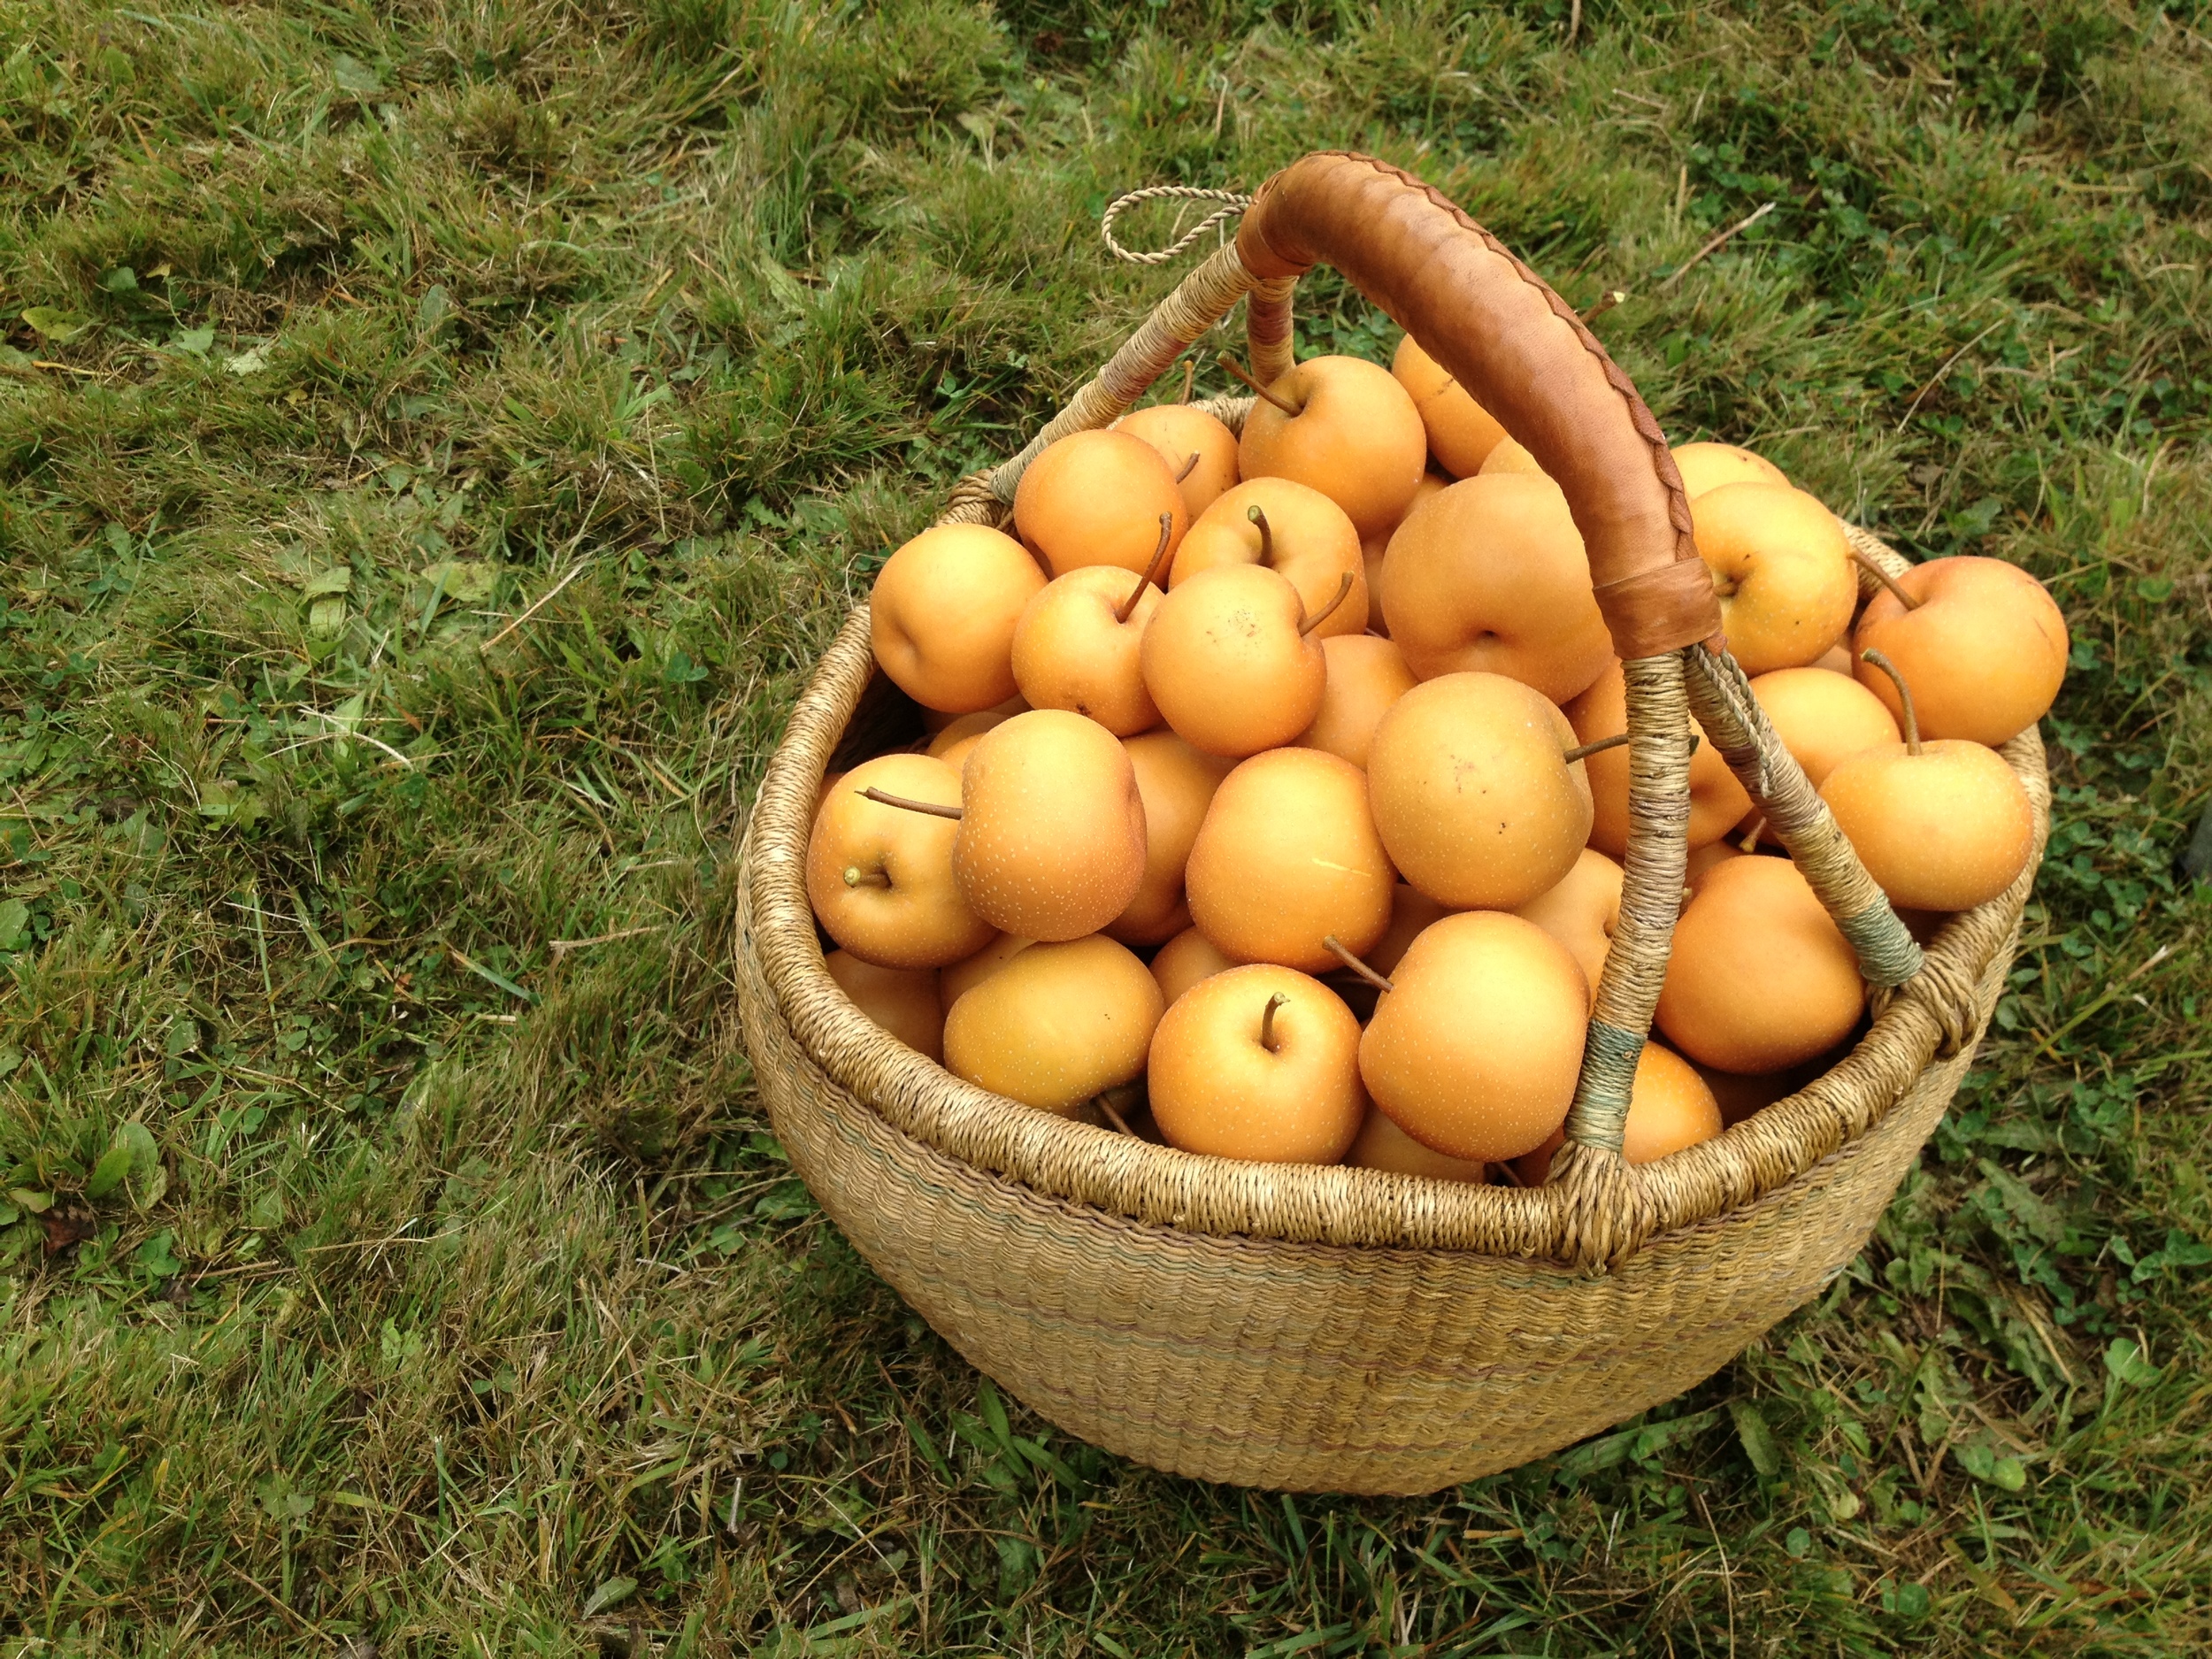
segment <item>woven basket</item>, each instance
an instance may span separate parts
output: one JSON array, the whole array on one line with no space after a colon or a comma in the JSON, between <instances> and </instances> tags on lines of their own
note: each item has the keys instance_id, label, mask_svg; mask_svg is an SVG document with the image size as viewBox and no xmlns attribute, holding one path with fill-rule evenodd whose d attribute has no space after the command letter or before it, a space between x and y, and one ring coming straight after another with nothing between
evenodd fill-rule
<instances>
[{"instance_id":1,"label":"woven basket","mask_svg":"<svg viewBox=\"0 0 2212 1659\"><path fill-rule=\"evenodd\" d=\"M1288 368L1290 290L1298 273L1325 257L1419 339L1567 491L1629 683L1632 826L1621 920L1597 995L1583 1075L1550 1182L1533 1189L1456 1184L1348 1168L1265 1165L1193 1156L1029 1109L973 1087L889 1037L857 1011L826 972L802 874L813 807L824 772L918 733L918 713L872 668L864 606L846 623L802 696L760 788L743 849L737 977L748 1048L777 1134L825 1210L896 1290L974 1364L1068 1432L1166 1471L1265 1488L1419 1494L1542 1455L1693 1386L1832 1281L1855 1256L1955 1091L2008 969L2031 878L1947 923L1924 955L1866 876L1801 772L1769 731L1717 633L1717 614L1665 440L1629 382L1563 302L1450 204L1409 176L1363 157L1310 156L1264 186L1236 235L1164 300L1110 364L1016 458L956 489L947 520L1002 523L1023 466L1053 438L1116 419L1189 344L1244 297L1251 357L1263 381ZM1859 953L1874 1016L1850 1055L1809 1087L1703 1144L1640 1168L1619 1157L1631 1076L1655 1007L1682 889L1693 710ZM2045 833L2049 795L2034 730L2005 746ZM1896 571L1903 562L1855 530L1854 545Z\"/></svg>"}]
</instances>

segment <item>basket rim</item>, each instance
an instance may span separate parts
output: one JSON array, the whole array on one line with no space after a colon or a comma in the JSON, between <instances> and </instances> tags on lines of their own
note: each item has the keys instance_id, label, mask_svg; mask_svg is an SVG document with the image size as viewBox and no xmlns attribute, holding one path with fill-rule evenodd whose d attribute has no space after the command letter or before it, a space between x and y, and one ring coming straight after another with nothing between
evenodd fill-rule
<instances>
[{"instance_id":1,"label":"basket rim","mask_svg":"<svg viewBox=\"0 0 2212 1659\"><path fill-rule=\"evenodd\" d=\"M905 1134L964 1163L1060 1199L1186 1232L1385 1248L1444 1248L1549 1262L1574 1258L1572 1196L1559 1180L1532 1189L1471 1185L1339 1166L1267 1165L1187 1153L1041 1111L970 1085L873 1025L828 975L804 887L804 856L817 797L828 763L874 670L865 603L855 607L801 695L756 799L740 855L752 923L735 948L750 951L794 1039L825 1073ZM2035 816L2037 852L2006 894L1949 919L1929 949L1924 972L1877 1004L1871 1025L1838 1064L1801 1089L1697 1146L1620 1173L1651 1213L1646 1240L1727 1216L1787 1184L1879 1123L1933 1058L1971 1046L1986 1018L1979 987L2016 938L2048 826L2049 792L2039 733L2032 726L2000 749L2026 787Z\"/></svg>"}]
</instances>

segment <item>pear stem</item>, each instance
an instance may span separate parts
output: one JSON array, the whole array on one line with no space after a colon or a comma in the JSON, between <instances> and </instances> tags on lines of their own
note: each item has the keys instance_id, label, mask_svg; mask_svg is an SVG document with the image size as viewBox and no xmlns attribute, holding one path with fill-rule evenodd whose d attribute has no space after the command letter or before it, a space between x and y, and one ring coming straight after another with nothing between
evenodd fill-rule
<instances>
[{"instance_id":1,"label":"pear stem","mask_svg":"<svg viewBox=\"0 0 2212 1659\"><path fill-rule=\"evenodd\" d=\"M1230 357L1225 353L1218 357L1219 365L1263 399L1294 419L1302 412L1301 409L1259 383Z\"/></svg>"},{"instance_id":2,"label":"pear stem","mask_svg":"<svg viewBox=\"0 0 2212 1659\"><path fill-rule=\"evenodd\" d=\"M1747 855L1755 851L1760 836L1766 827L1767 818L1763 815L1738 843L1741 851Z\"/></svg>"},{"instance_id":3,"label":"pear stem","mask_svg":"<svg viewBox=\"0 0 2212 1659\"><path fill-rule=\"evenodd\" d=\"M1159 539L1151 560L1130 595L1115 613L1117 624L1126 624L1147 588L1155 583L1168 552L1173 520L1171 512L1163 512L1159 517Z\"/></svg>"},{"instance_id":4,"label":"pear stem","mask_svg":"<svg viewBox=\"0 0 2212 1659\"><path fill-rule=\"evenodd\" d=\"M1179 402L1183 404L1188 404L1191 401L1196 369L1196 363L1194 356L1186 357L1184 364L1184 384Z\"/></svg>"},{"instance_id":5,"label":"pear stem","mask_svg":"<svg viewBox=\"0 0 2212 1659\"><path fill-rule=\"evenodd\" d=\"M857 792L862 797L875 803L919 813L956 820L962 818L962 809L896 795L875 787L871 787Z\"/></svg>"},{"instance_id":6,"label":"pear stem","mask_svg":"<svg viewBox=\"0 0 2212 1659\"><path fill-rule=\"evenodd\" d=\"M1628 296L1624 290L1614 289L1606 292L1586 311L1581 313L1581 320L1586 325L1627 299Z\"/></svg>"},{"instance_id":7,"label":"pear stem","mask_svg":"<svg viewBox=\"0 0 2212 1659\"><path fill-rule=\"evenodd\" d=\"M1317 612L1302 624L1299 630L1302 636L1309 635L1328 619L1346 601L1353 587L1354 578L1349 572L1341 574L1338 590L1334 597Z\"/></svg>"},{"instance_id":8,"label":"pear stem","mask_svg":"<svg viewBox=\"0 0 2212 1659\"><path fill-rule=\"evenodd\" d=\"M849 866L841 872L844 884L849 888L864 885L887 887L891 885L887 873L880 870L864 871L856 866Z\"/></svg>"},{"instance_id":9,"label":"pear stem","mask_svg":"<svg viewBox=\"0 0 2212 1659\"><path fill-rule=\"evenodd\" d=\"M1179 485L1187 480L1196 468L1202 457L1200 451L1193 451L1187 461L1175 476L1175 480Z\"/></svg>"},{"instance_id":10,"label":"pear stem","mask_svg":"<svg viewBox=\"0 0 2212 1659\"><path fill-rule=\"evenodd\" d=\"M1855 548L1850 549L1850 557L1875 577L1883 588L1908 611L1916 610L1923 602L1909 595L1896 580L1875 560Z\"/></svg>"},{"instance_id":11,"label":"pear stem","mask_svg":"<svg viewBox=\"0 0 2212 1659\"><path fill-rule=\"evenodd\" d=\"M1624 732L1566 749L1563 757L1564 762L1570 764L1585 759L1592 755L1625 745L1631 741L1630 734Z\"/></svg>"},{"instance_id":12,"label":"pear stem","mask_svg":"<svg viewBox=\"0 0 2212 1659\"><path fill-rule=\"evenodd\" d=\"M1274 556L1271 525L1263 509L1256 503L1248 509L1247 517L1248 521L1256 526L1260 538L1261 549L1259 564L1273 568Z\"/></svg>"},{"instance_id":13,"label":"pear stem","mask_svg":"<svg viewBox=\"0 0 2212 1659\"><path fill-rule=\"evenodd\" d=\"M1343 945L1334 934L1325 936L1322 943L1359 977L1379 989L1386 992L1395 988L1389 979L1377 972L1357 956Z\"/></svg>"},{"instance_id":14,"label":"pear stem","mask_svg":"<svg viewBox=\"0 0 2212 1659\"><path fill-rule=\"evenodd\" d=\"M1902 726L1909 754L1916 757L1924 751L1912 695L1901 672L1886 655L1878 649L1869 649L1861 652L1862 659L1874 665L1889 677L1898 691L1902 710Z\"/></svg>"},{"instance_id":15,"label":"pear stem","mask_svg":"<svg viewBox=\"0 0 2212 1659\"><path fill-rule=\"evenodd\" d=\"M1278 1052L1279 1046L1274 1033L1274 1021L1277 1010L1290 1000L1287 993L1277 992L1270 996L1263 1009L1259 1036L1260 1046L1270 1053Z\"/></svg>"},{"instance_id":16,"label":"pear stem","mask_svg":"<svg viewBox=\"0 0 2212 1659\"><path fill-rule=\"evenodd\" d=\"M1102 1094L1095 1098L1095 1104L1120 1134L1133 1137L1134 1132L1122 1116Z\"/></svg>"}]
</instances>

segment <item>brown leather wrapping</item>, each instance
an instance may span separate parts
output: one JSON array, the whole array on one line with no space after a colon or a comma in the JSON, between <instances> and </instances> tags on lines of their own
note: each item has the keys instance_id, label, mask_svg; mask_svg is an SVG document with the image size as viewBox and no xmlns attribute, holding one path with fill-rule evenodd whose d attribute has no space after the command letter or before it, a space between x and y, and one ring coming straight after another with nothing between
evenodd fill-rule
<instances>
[{"instance_id":1,"label":"brown leather wrapping","mask_svg":"<svg viewBox=\"0 0 2212 1659\"><path fill-rule=\"evenodd\" d=\"M1297 275L1325 259L1420 342L1562 487L1586 545L1600 606L1623 658L1655 655L1719 635L1719 606L1694 542L1688 504L1662 430L1631 382L1563 300L1463 211L1410 174L1366 156L1325 152L1309 155L1264 182L1240 228L1237 250L1248 270L1262 279Z\"/></svg>"}]
</instances>

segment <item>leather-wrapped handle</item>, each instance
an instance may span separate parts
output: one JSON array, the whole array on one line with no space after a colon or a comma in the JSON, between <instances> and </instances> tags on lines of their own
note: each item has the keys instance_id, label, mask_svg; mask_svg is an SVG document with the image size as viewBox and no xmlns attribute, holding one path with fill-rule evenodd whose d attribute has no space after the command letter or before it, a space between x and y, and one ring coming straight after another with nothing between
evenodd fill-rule
<instances>
[{"instance_id":1,"label":"leather-wrapped handle","mask_svg":"<svg viewBox=\"0 0 2212 1659\"><path fill-rule=\"evenodd\" d=\"M1415 177L1374 158L1340 151L1310 154L1267 180L1239 228L1237 252L1248 271L1262 280L1297 276L1326 261L1409 332L1560 484L1586 546L1598 603L1621 657L1636 659L1713 640L1722 632L1717 595L1694 541L1687 498L1661 428L1632 383L1564 300L1464 212Z\"/></svg>"}]
</instances>

